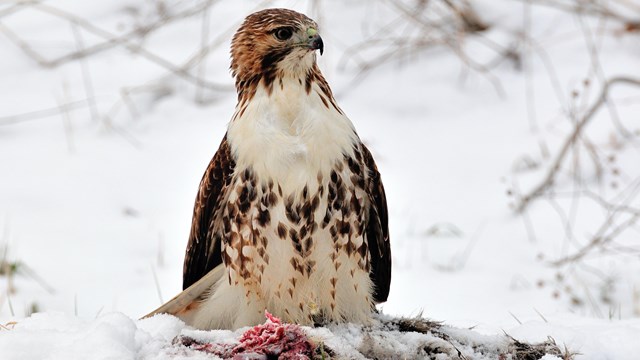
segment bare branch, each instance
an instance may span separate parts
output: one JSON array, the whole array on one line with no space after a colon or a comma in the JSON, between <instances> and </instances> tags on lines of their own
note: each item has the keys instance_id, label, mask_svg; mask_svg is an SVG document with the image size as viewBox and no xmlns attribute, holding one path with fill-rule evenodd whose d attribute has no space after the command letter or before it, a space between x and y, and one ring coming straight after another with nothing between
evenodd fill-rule
<instances>
[{"instance_id":1,"label":"bare branch","mask_svg":"<svg viewBox=\"0 0 640 360\"><path fill-rule=\"evenodd\" d=\"M88 100L80 100L78 101L74 101L50 108L13 115L0 117L0 126L7 125L12 125L18 123L34 120L55 116L56 116L68 111L82 109L88 106Z\"/></svg>"},{"instance_id":2,"label":"bare branch","mask_svg":"<svg viewBox=\"0 0 640 360\"><path fill-rule=\"evenodd\" d=\"M634 19L623 15L613 10L607 6L608 2L600 1L568 0L569 1L555 0L535 0L534 4L550 7L572 14L582 14L592 16L600 16L610 18L628 24L635 24L640 20L640 16ZM636 11L640 10L632 7L631 4L627 4L631 12ZM531 1L529 0L518 0L521 1Z\"/></svg>"},{"instance_id":3,"label":"bare branch","mask_svg":"<svg viewBox=\"0 0 640 360\"><path fill-rule=\"evenodd\" d=\"M555 180L561 165L573 144L580 138L583 130L609 97L610 91L613 86L619 84L625 84L640 87L640 79L625 77L615 77L606 81L596 101L587 111L581 120L576 123L574 129L561 148L542 182L541 182L525 195L521 197L519 205L516 207L516 211L520 213L525 210L530 203L544 192Z\"/></svg>"},{"instance_id":4,"label":"bare branch","mask_svg":"<svg viewBox=\"0 0 640 360\"><path fill-rule=\"evenodd\" d=\"M18 12L26 9L30 6L34 4L42 2L41 0L36 1L32 1L24 0L22 1L18 1L14 4L2 10L0 10L0 18L6 17Z\"/></svg>"},{"instance_id":5,"label":"bare branch","mask_svg":"<svg viewBox=\"0 0 640 360\"><path fill-rule=\"evenodd\" d=\"M103 38L107 41L75 51L54 59L47 59L36 51L32 47L4 25L0 24L0 31L2 32L30 57L40 65L44 67L56 67L62 64L96 54L120 45L131 51L141 55L150 61L193 83L198 86L218 91L228 91L228 87L223 85L204 80L192 74L186 69L178 66L133 42L133 38L141 34L145 35L173 21L198 14L212 5L213 0L209 0L175 15L165 17L158 21L144 27L136 29L121 36L117 36L93 24L85 19L61 9L39 3L33 3L33 8L68 21L95 35Z\"/></svg>"},{"instance_id":6,"label":"bare branch","mask_svg":"<svg viewBox=\"0 0 640 360\"><path fill-rule=\"evenodd\" d=\"M603 223L596 234L589 243L574 254L552 262L551 265L556 266L560 266L577 261L583 258L597 247L600 247L610 242L623 232L640 220L640 214L635 214L615 227L613 224L614 219L618 212L613 212Z\"/></svg>"}]
</instances>

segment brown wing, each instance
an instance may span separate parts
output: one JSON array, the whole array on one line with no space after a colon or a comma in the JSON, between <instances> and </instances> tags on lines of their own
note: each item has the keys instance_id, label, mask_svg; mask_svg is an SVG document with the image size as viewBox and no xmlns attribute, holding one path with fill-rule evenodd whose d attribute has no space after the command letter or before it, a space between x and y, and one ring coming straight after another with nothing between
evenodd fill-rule
<instances>
[{"instance_id":1,"label":"brown wing","mask_svg":"<svg viewBox=\"0 0 640 360\"><path fill-rule=\"evenodd\" d=\"M220 230L214 228L213 218L221 204L221 200L230 183L235 164L232 158L230 149L225 136L202 178L194 207L191 230L185 256L183 275L183 289L186 289L216 267L222 263Z\"/></svg>"},{"instance_id":2,"label":"brown wing","mask_svg":"<svg viewBox=\"0 0 640 360\"><path fill-rule=\"evenodd\" d=\"M371 258L371 268L370 277L374 285L374 300L378 303L386 301L388 297L391 278L391 254L388 224L387 202L383 185L373 157L365 145L361 145L364 163L369 172L366 185L366 189L368 193L370 202L369 216L366 231L366 236Z\"/></svg>"}]
</instances>

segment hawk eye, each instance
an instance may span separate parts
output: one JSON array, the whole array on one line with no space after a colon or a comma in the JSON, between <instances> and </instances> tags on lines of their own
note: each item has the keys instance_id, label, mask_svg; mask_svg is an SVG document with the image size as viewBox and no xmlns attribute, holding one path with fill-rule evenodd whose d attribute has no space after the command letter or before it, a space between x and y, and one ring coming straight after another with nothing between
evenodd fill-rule
<instances>
[{"instance_id":1,"label":"hawk eye","mask_svg":"<svg viewBox=\"0 0 640 360\"><path fill-rule=\"evenodd\" d=\"M292 37L293 31L290 27L282 27L277 29L276 29L274 34L277 39L283 41L287 40Z\"/></svg>"}]
</instances>

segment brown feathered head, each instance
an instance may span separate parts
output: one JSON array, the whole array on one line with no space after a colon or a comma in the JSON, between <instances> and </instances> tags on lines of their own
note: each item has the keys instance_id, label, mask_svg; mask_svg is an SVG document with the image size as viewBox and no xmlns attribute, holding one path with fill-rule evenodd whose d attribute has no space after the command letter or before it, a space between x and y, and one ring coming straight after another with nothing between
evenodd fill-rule
<instances>
[{"instance_id":1,"label":"brown feathered head","mask_svg":"<svg viewBox=\"0 0 640 360\"><path fill-rule=\"evenodd\" d=\"M304 78L306 74L315 64L315 50L323 51L323 42L318 33L317 23L300 13L286 9L267 9L252 14L248 16L233 37L231 48L231 68L238 90L249 83L256 84L262 80L268 88L276 77L291 76Z\"/></svg>"}]
</instances>

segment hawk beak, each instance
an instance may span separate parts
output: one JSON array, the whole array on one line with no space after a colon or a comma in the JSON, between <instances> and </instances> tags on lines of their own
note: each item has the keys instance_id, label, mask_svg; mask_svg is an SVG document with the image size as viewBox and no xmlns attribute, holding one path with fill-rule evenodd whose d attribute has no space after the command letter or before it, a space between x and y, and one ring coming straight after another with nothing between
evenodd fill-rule
<instances>
[{"instance_id":1,"label":"hawk beak","mask_svg":"<svg viewBox=\"0 0 640 360\"><path fill-rule=\"evenodd\" d=\"M324 46L322 38L317 34L316 34L312 36L309 36L308 47L313 50L319 50L321 55L323 54Z\"/></svg>"}]
</instances>

